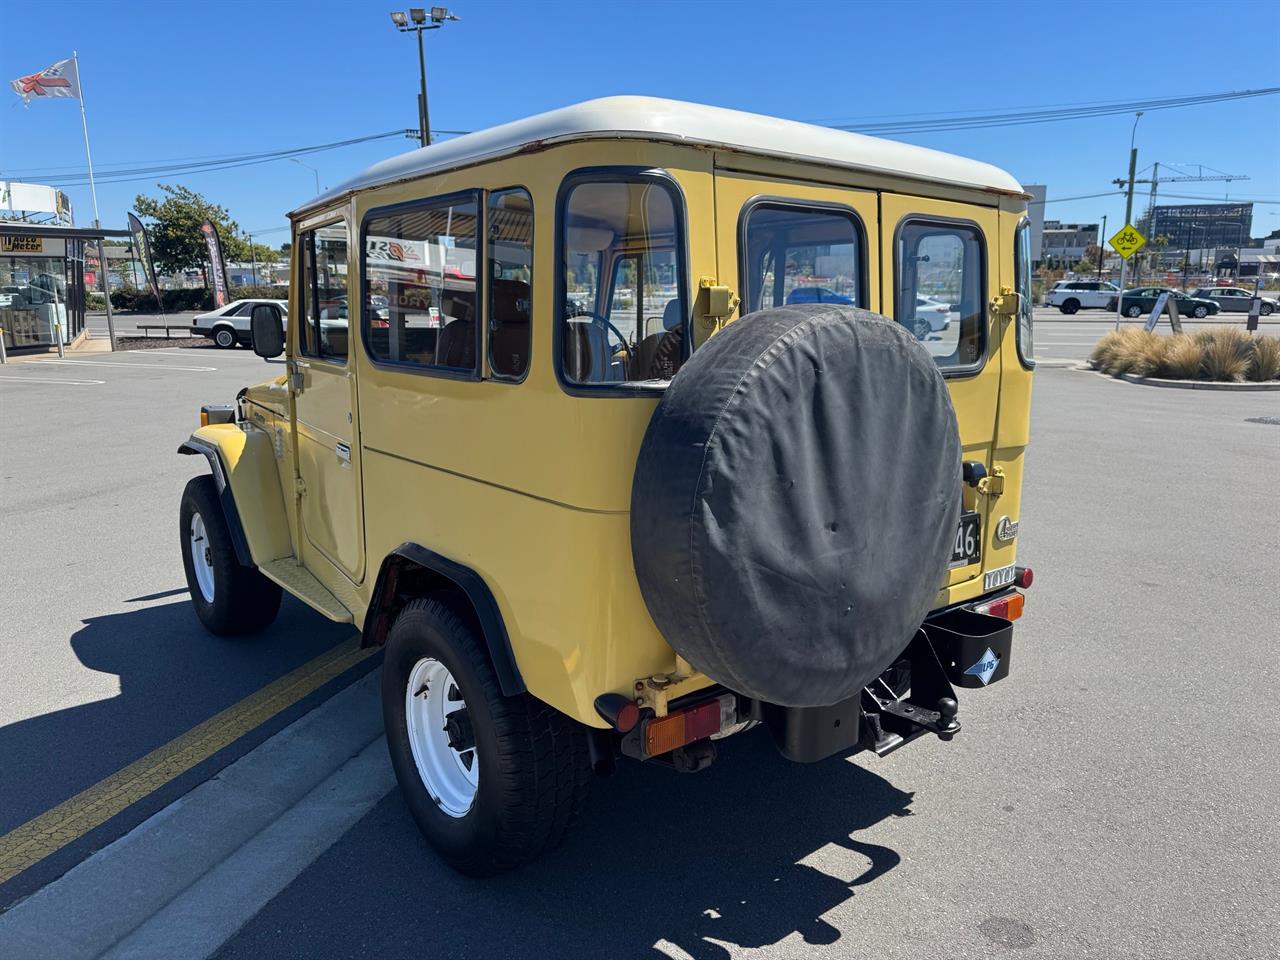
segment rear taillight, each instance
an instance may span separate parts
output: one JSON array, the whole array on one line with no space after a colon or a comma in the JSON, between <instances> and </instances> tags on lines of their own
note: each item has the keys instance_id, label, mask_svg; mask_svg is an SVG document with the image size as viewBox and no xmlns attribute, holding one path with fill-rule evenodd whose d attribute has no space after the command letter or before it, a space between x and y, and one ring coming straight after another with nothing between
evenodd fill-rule
<instances>
[{"instance_id":1,"label":"rear taillight","mask_svg":"<svg viewBox=\"0 0 1280 960\"><path fill-rule=\"evenodd\" d=\"M1023 612L1025 600L1023 595L1016 592L1007 596L980 605L973 608L975 612L1005 619L1011 621L1019 619Z\"/></svg>"},{"instance_id":2,"label":"rear taillight","mask_svg":"<svg viewBox=\"0 0 1280 960\"><path fill-rule=\"evenodd\" d=\"M698 705L670 713L664 717L651 719L645 723L643 731L644 753L648 756L658 756L697 740L705 738L719 732L721 728L721 703L719 699L714 699Z\"/></svg>"}]
</instances>

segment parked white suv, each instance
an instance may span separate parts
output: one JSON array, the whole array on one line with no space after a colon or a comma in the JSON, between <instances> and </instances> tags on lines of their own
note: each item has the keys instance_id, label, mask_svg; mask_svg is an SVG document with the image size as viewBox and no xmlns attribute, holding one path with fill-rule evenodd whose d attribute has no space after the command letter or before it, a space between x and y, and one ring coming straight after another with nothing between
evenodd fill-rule
<instances>
[{"instance_id":1,"label":"parked white suv","mask_svg":"<svg viewBox=\"0 0 1280 960\"><path fill-rule=\"evenodd\" d=\"M255 299L235 300L221 308L192 318L192 335L209 337L219 348L232 348L238 343L248 346L252 343L250 324L253 307L259 304L270 304L278 306L287 322L288 303L284 300Z\"/></svg>"},{"instance_id":2,"label":"parked white suv","mask_svg":"<svg viewBox=\"0 0 1280 960\"><path fill-rule=\"evenodd\" d=\"M1118 295L1120 291L1116 285L1104 281L1064 280L1056 282L1046 295L1045 302L1047 306L1056 306L1065 314L1075 314L1078 310L1092 308L1105 309L1109 300Z\"/></svg>"}]
</instances>

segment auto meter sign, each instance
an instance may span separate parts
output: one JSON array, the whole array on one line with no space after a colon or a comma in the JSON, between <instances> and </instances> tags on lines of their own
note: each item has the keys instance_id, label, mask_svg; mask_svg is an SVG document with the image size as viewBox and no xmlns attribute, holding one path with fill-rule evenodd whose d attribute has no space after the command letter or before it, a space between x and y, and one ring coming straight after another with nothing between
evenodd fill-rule
<instances>
[{"instance_id":1,"label":"auto meter sign","mask_svg":"<svg viewBox=\"0 0 1280 960\"><path fill-rule=\"evenodd\" d=\"M220 307L225 306L229 301L229 296L225 265L223 258L220 240L216 227L211 221L205 220L201 226L208 248L211 264L211 270L214 283L215 306Z\"/></svg>"}]
</instances>

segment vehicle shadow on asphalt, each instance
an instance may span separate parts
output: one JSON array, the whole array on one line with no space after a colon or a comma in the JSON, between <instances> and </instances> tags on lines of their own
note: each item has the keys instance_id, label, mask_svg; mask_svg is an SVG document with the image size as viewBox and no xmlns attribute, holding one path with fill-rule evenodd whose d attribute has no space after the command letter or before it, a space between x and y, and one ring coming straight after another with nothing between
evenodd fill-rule
<instances>
[{"instance_id":1,"label":"vehicle shadow on asphalt","mask_svg":"<svg viewBox=\"0 0 1280 960\"><path fill-rule=\"evenodd\" d=\"M895 850L857 838L858 833L887 818L908 816L913 795L840 756L814 765L793 764L778 756L766 732L757 730L723 743L719 761L705 772L690 776L628 763L612 778L595 782L589 810L563 847L544 860L509 876L480 881L460 877L444 866L422 840L396 790L222 948L219 958L264 956L283 948L318 956L401 956L409 944L420 944L422 957L683 957L714 960L731 956L725 945L756 949L798 934L807 945L835 943L841 932L821 918L900 863ZM822 871L801 862L821 850Z\"/></svg>"},{"instance_id":2,"label":"vehicle shadow on asphalt","mask_svg":"<svg viewBox=\"0 0 1280 960\"><path fill-rule=\"evenodd\" d=\"M186 596L171 602L89 619L68 639L72 651L87 670L118 676L119 693L0 727L0 835L67 799L351 636L352 626L331 623L293 599L286 598L277 621L263 633L241 638L217 638L206 632L197 619ZM68 689L66 700L83 698L84 692ZM157 599L186 590L155 593ZM145 602L152 597L140 597L123 603Z\"/></svg>"}]
</instances>

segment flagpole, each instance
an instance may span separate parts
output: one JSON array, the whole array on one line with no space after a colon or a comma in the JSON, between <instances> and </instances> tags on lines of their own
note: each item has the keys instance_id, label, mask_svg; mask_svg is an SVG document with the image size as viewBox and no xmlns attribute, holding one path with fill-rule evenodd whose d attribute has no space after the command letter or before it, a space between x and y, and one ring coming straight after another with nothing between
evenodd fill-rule
<instances>
[{"instance_id":1,"label":"flagpole","mask_svg":"<svg viewBox=\"0 0 1280 960\"><path fill-rule=\"evenodd\" d=\"M78 88L80 107L88 167L89 181L94 211L94 227L100 227L98 204L96 194L96 186L94 178L87 125L87 119L85 113L82 78L79 72L77 51L73 50L73 61L76 66L76 80Z\"/></svg>"}]
</instances>

